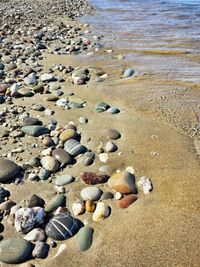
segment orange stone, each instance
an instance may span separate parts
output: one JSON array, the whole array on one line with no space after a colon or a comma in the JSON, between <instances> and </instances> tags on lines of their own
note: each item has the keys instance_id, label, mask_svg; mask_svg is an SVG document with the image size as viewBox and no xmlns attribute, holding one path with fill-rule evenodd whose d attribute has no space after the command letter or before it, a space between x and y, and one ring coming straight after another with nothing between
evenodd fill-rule
<instances>
[{"instance_id":1,"label":"orange stone","mask_svg":"<svg viewBox=\"0 0 200 267\"><path fill-rule=\"evenodd\" d=\"M128 195L126 196L120 200L119 199L118 205L119 203L119 207L124 209L128 207L130 205L137 200L137 196L135 195Z\"/></svg>"},{"instance_id":2,"label":"orange stone","mask_svg":"<svg viewBox=\"0 0 200 267\"><path fill-rule=\"evenodd\" d=\"M76 131L73 129L67 129L65 130L60 134L59 139L65 142L66 141L70 139L75 139L76 135Z\"/></svg>"}]
</instances>

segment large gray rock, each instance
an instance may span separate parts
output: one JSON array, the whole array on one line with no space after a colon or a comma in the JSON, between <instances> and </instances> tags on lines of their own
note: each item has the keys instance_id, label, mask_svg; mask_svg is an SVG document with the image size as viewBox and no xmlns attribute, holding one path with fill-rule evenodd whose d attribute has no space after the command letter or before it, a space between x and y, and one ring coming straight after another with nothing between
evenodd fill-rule
<instances>
[{"instance_id":1,"label":"large gray rock","mask_svg":"<svg viewBox=\"0 0 200 267\"><path fill-rule=\"evenodd\" d=\"M45 127L37 125L32 125L30 126L23 126L21 129L22 132L28 135L32 136L37 137L44 134L48 134L49 133L49 129Z\"/></svg>"},{"instance_id":2,"label":"large gray rock","mask_svg":"<svg viewBox=\"0 0 200 267\"><path fill-rule=\"evenodd\" d=\"M10 160L6 159L0 159L0 182L5 182L13 178L18 174L19 170L19 166L17 164Z\"/></svg>"}]
</instances>

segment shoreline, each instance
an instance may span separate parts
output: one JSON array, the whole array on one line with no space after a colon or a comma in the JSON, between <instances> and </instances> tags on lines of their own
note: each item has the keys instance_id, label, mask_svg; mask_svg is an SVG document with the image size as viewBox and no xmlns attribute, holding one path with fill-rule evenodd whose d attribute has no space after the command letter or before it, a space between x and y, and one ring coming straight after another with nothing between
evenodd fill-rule
<instances>
[{"instance_id":1,"label":"shoreline","mask_svg":"<svg viewBox=\"0 0 200 267\"><path fill-rule=\"evenodd\" d=\"M123 71L133 66L133 62L128 60L124 62L117 58L124 51L116 50L110 54L109 48L95 49L95 43L98 36L94 38L89 25L84 25L77 20L73 21L59 16L44 33L43 39L48 49L39 49L41 54L33 56L34 50L25 56L31 59L26 63L31 65L38 76L37 80L40 84L40 77L46 72L62 79L55 81L62 87L55 90L58 94L46 94L52 82L44 82L42 91L27 98L30 87L33 92L34 85L23 86L25 90L17 96L7 89L2 94L6 98L5 103L1 104L1 110L7 106L8 112L3 116L7 122L6 126L9 130L8 136L2 137L1 146L1 154L7 157L10 152L18 148L24 148L21 152L13 152L11 156L25 171L22 181L15 179L15 183L1 183L12 195L8 198L25 207L31 195L36 194L45 200L45 207L54 196L59 194L60 187L55 186L56 177L67 173L75 177L75 182L64 186L67 199L66 207L73 214L72 205L80 196L80 191L88 185L80 181L80 173L89 171L99 174L99 168L103 165L111 165L113 169L122 171L131 166L134 170L137 184L141 176L150 177L153 184L153 191L147 196L138 188L138 199L126 209L120 209L118 205L119 200L113 199L103 200L111 209L111 216L100 222L94 222L89 212L76 216L80 220L94 229L92 246L86 252L80 252L77 248L76 235L64 241L58 242L56 248L50 247L48 255L45 259L32 259L20 266L52 267L56 265L73 267L78 266L128 266L162 266L198 266L200 261L198 253L199 241L197 239L199 231L198 204L199 196L199 161L192 146L191 138L184 134L180 133L169 124L163 122L159 114L157 97L163 96L160 87L164 85L159 79L152 82L151 77L145 74L131 77L127 79L121 78ZM60 127L69 126L69 122L74 122L81 137L81 142L90 150L95 152L95 162L88 167L82 164L82 156L76 158L76 163L54 173L46 180L39 179L31 180L29 174L38 174L38 167L30 168L26 165L32 157L37 156L42 157L42 153L45 149L43 141L45 137L13 136L11 132L20 132L22 124L18 117L27 113L32 117L40 119L46 127L54 119ZM121 138L113 142L119 147L115 153L107 153L109 158L105 164L99 160L99 147L102 142L104 150L108 140L103 132L108 128L115 128L120 132ZM7 63L5 63L6 75L2 79L7 83L13 79L24 85L24 79L29 71L23 62L24 48L21 48L22 53L16 56L23 61L17 61L17 75L12 71L7 71ZM4 215L3 224L5 228L2 234L5 240L10 237L24 237L16 231L11 216ZM55 102L47 101L50 96L60 99L69 99L72 95L76 104L84 103L82 108L65 109L59 106ZM94 68L88 77L83 76L84 84L80 86L72 76L73 71L68 72L69 66L73 68ZM103 101L120 110L119 114L111 114L106 112L98 113L94 111L97 103ZM37 26L30 35L25 35L25 40L21 39L31 46L35 45L33 37ZM10 54L17 52L9 41L4 45L3 52L10 49ZM103 192L112 191L106 183L97 185ZM44 111L33 110L33 104L40 104L44 107ZM88 123L83 124L79 122L80 117L88 118ZM59 255L55 256L63 244L67 245ZM67 44L65 30L72 44ZM19 265L2 264L2 267ZM102 72L101 79L95 73ZM24 107L21 112L12 111ZM164 101L170 104L170 97ZM172 116L168 122L174 122ZM51 244L48 237L47 243Z\"/></svg>"}]
</instances>

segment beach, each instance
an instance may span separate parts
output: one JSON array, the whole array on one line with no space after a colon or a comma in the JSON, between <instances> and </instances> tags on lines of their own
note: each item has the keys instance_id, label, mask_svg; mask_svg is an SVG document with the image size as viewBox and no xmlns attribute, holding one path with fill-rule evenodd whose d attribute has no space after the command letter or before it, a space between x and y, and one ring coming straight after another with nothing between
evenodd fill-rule
<instances>
[{"instance_id":1,"label":"beach","mask_svg":"<svg viewBox=\"0 0 200 267\"><path fill-rule=\"evenodd\" d=\"M44 3L25 1L30 14L21 15L19 1L12 2L14 7L12 13L10 4L3 3L1 8L0 61L5 67L0 67L1 111L1 159L11 160L21 167L20 172L9 179L5 178L2 160L0 168L1 187L9 191L0 205L3 229L1 234L0 249L1 266L71 266L127 266L199 266L200 260L198 249L199 245L199 157L200 153L198 103L200 96L198 82L191 82L169 78L163 78L162 74L143 71L139 58L151 56L159 68L158 55L165 60L174 55L182 59L198 60L198 54L170 51L137 51L138 58L128 57L130 49L122 49L108 45L100 46L104 39L101 32L75 17L94 11L86 1L81 4L80 11L76 6L75 11L66 10L63 1L54 1L53 8L51 0ZM12 238L23 239L27 232L17 231L15 204L21 209L28 206L32 195L40 196L45 202L41 211L46 211L39 225L31 227L44 229L59 206L68 208L57 212L71 215L93 229L92 244L87 250L81 252L76 234L66 240L53 242L46 232L43 242L49 246L44 258L30 256L30 252L20 264L6 263L4 248L1 243ZM94 184L90 181L90 186L99 188L103 193L101 198L95 204L103 202L110 210L109 216L103 215L100 221L94 221L93 212L83 212L75 216L72 207L73 203L82 203L80 192L89 185L81 179L81 173L87 172L112 176L127 170L135 179L135 185L138 192L130 191L137 199L126 208L120 208L120 198L125 198L127 194L122 192L120 197L116 196L116 191L108 182ZM74 162L66 163L66 157L58 153L57 158L41 161L46 157L53 157L53 151L65 148L66 139L61 139L61 133L68 129L75 131L75 139L87 148L87 152L94 152L96 158L90 158L90 164L83 163L85 153L74 156L69 153ZM28 118L37 118L49 132L35 137L24 128ZM58 205L55 210L48 207L53 198L61 195L66 196L66 204ZM152 188L145 194L138 184L141 177L150 178ZM57 178L64 175L69 175L75 178L73 182L63 185L56 185ZM108 129L116 129L119 136L115 138L108 133ZM110 192L114 195L109 198L103 198L106 192ZM102 166L109 166L104 174L100 172ZM107 148L113 145L117 146L116 151ZM7 249L10 254L15 254L15 245L13 251ZM37 242L29 240L33 247ZM85 3L85 11L81 8ZM9 199L15 203L10 205ZM26 248L22 255L27 254ZM36 17L36 10L40 11Z\"/></svg>"}]
</instances>

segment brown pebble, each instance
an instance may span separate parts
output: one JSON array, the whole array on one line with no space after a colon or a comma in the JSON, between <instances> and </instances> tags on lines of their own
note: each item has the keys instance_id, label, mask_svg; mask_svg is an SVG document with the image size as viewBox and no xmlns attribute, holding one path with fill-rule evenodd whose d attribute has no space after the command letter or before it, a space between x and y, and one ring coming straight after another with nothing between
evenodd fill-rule
<instances>
[{"instance_id":1,"label":"brown pebble","mask_svg":"<svg viewBox=\"0 0 200 267\"><path fill-rule=\"evenodd\" d=\"M135 195L128 195L126 196L120 200L119 199L118 205L119 203L119 207L124 209L128 207L130 205L135 201L137 200L137 196Z\"/></svg>"},{"instance_id":2,"label":"brown pebble","mask_svg":"<svg viewBox=\"0 0 200 267\"><path fill-rule=\"evenodd\" d=\"M87 212L94 212L94 211L96 207L96 203L95 205L94 201L90 200L87 200L85 204L85 207Z\"/></svg>"}]
</instances>

